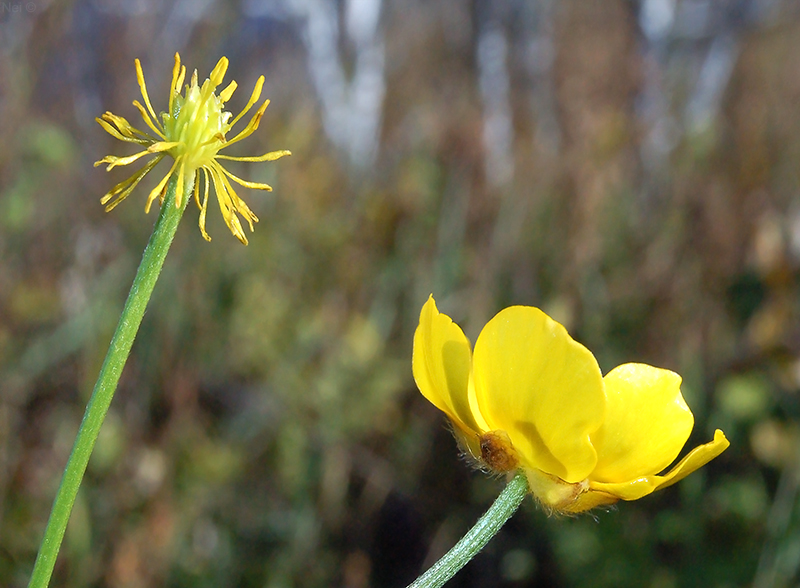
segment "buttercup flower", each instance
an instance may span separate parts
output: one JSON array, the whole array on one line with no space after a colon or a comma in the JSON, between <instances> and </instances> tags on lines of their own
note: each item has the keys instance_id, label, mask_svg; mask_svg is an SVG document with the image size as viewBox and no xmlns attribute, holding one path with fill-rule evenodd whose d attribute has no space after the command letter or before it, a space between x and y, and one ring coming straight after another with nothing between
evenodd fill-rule
<instances>
[{"instance_id":1,"label":"buttercup flower","mask_svg":"<svg viewBox=\"0 0 800 588\"><path fill-rule=\"evenodd\" d=\"M175 174L177 178L176 208L194 191L195 200L200 210L199 225L201 233L206 240L211 240L205 229L209 184L213 184L222 215L231 232L246 246L247 240L237 213L248 222L251 232L258 219L234 190L229 179L248 188L272 191L268 184L245 181L225 169L218 160L250 162L272 161L291 153L287 150L273 151L260 156L237 157L218 154L221 150L249 136L256 130L269 102L265 101L257 110L247 125L230 140L225 136L259 99L265 78L260 76L249 100L242 112L230 121L231 113L223 110L224 105L231 97L237 85L234 80L217 95L215 91L222 82L228 66L228 59L223 56L200 87L196 69L182 96L181 91L187 69L181 65L180 57L176 52L167 111L157 116L150 102L140 62L135 60L137 76L145 106L135 100L133 104L153 134L136 129L124 118L106 111L97 121L112 137L146 147L142 151L126 157L106 156L94 165L108 164L107 169L129 164L143 157L153 155L152 159L129 178L113 187L101 200L108 212L125 199L147 173L151 171L167 154L174 160L168 172L149 194L145 208L147 213L156 197L163 203L168 181ZM203 174L203 195L201 203L198 170Z\"/></svg>"},{"instance_id":2,"label":"buttercup flower","mask_svg":"<svg viewBox=\"0 0 800 588\"><path fill-rule=\"evenodd\" d=\"M447 316L438 312L432 295L423 307L414 339L413 374L421 393L448 416L465 450L490 470L499 473L523 469L531 491L544 506L560 512L576 513L621 500L635 500L675 483L712 460L730 445L721 430L716 430L713 441L696 448L667 473L660 473L678 456L693 427L694 419L680 392L681 377L673 372L642 364L623 364L604 376L590 351L570 337L565 328L535 307L514 306L499 312L482 330L472 351L463 331Z\"/></svg>"}]
</instances>

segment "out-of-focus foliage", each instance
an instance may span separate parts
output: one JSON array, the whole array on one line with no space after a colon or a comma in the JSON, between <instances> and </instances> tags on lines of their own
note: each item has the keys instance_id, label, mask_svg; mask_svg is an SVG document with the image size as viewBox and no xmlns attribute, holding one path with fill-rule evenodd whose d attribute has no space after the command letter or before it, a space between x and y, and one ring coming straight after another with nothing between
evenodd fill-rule
<instances>
[{"instance_id":1,"label":"out-of-focus foliage","mask_svg":"<svg viewBox=\"0 0 800 588\"><path fill-rule=\"evenodd\" d=\"M195 230L196 210L187 211L103 430L68 531L53 585L128 588L159 586L404 586L454 542L496 496L503 484L466 468L440 415L414 388L410 370L412 332L429 292L471 337L499 308L517 303L541 306L595 352L604 371L624 361L642 361L679 372L697 423L689 445L705 441L718 426L733 446L703 471L646 500L575 518L548 518L530 501L451 586L794 586L800 569L799 461L800 287L800 21L790 2L780 0L500 1L298 0L227 2L36 1L0 5L0 586L25 586L63 466L135 268L156 216L142 214L148 184L108 215L97 201L122 176L92 168L113 143L93 119L106 110L136 119L134 57L142 59L156 108L163 107L174 51L205 72L224 54L231 60L230 76L248 89L262 73L272 102L247 151L291 149L291 159L231 171L276 189L247 196L260 220L247 249L227 235L217 214L209 214L210 245ZM234 111L247 101L242 89L229 102Z\"/></svg>"}]
</instances>

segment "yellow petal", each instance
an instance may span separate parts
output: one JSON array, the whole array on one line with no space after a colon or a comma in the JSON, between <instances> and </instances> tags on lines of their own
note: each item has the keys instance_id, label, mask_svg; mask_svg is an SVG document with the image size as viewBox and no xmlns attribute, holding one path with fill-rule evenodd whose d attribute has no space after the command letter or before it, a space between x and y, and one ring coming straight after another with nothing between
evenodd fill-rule
<instances>
[{"instance_id":1,"label":"yellow petal","mask_svg":"<svg viewBox=\"0 0 800 588\"><path fill-rule=\"evenodd\" d=\"M710 442L695 448L669 472L662 476L655 476L657 479L657 485L656 489L662 489L672 485L681 480L693 472L706 464L718 456L729 447L730 443L720 429L715 430L714 439Z\"/></svg>"},{"instance_id":2,"label":"yellow petal","mask_svg":"<svg viewBox=\"0 0 800 588\"><path fill-rule=\"evenodd\" d=\"M719 455L730 445L722 431L716 429L713 441L700 446L691 451L680 463L664 476L657 475L647 476L621 483L606 483L590 481L590 489L625 500L636 500L657 490L665 488L681 480Z\"/></svg>"},{"instance_id":3,"label":"yellow petal","mask_svg":"<svg viewBox=\"0 0 800 588\"><path fill-rule=\"evenodd\" d=\"M473 374L478 405L490 429L504 430L508 433L524 467L537 469L572 483L582 481L594 469L597 459L590 437L602 423L605 413L605 399L600 369L592 353L571 338L564 327L536 308L516 306L501 311L486 325L476 342L473 361Z\"/></svg>"},{"instance_id":4,"label":"yellow petal","mask_svg":"<svg viewBox=\"0 0 800 588\"><path fill-rule=\"evenodd\" d=\"M592 441L598 453L598 463L590 479L602 482L625 482L660 472L675 460L690 435L694 421L692 413L686 404L680 391L681 379L677 373L643 364L625 364L616 368L605 376L604 381L607 403L607 409L605 421L598 431L592 435Z\"/></svg>"},{"instance_id":5,"label":"yellow petal","mask_svg":"<svg viewBox=\"0 0 800 588\"><path fill-rule=\"evenodd\" d=\"M476 435L487 430L482 418L474 412L469 400L469 383L471 360L470 344L461 329L448 316L438 312L433 296L430 297L421 310L420 321L415 333L412 357L412 369L415 380L422 394L433 404L447 415L454 423L466 433Z\"/></svg>"}]
</instances>

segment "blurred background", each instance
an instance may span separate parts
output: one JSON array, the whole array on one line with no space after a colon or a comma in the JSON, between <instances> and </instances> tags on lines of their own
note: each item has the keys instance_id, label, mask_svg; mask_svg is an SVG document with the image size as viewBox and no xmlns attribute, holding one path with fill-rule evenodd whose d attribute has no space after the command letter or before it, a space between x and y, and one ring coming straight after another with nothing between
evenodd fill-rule
<instances>
[{"instance_id":1,"label":"blurred background","mask_svg":"<svg viewBox=\"0 0 800 588\"><path fill-rule=\"evenodd\" d=\"M800 3L790 0L472 0L202 0L15 0L0 3L0 586L25 587L66 458L156 213L143 215L145 196L157 173L116 210L105 214L98 199L132 171L92 167L105 154L127 155L134 150L106 134L93 119L107 110L137 121L134 58L140 57L156 111L165 108L174 52L203 79L223 54L239 87L228 107L238 114L260 74L271 103L256 134L234 151L242 156L289 148L293 157L269 164L230 164L237 176L274 185L274 193L240 191L260 220L247 248L230 235L215 209L208 213L209 244L198 233L196 207L190 205L148 310L78 498L52 585L68 587L403 587L453 544L497 496L504 482L474 471L460 458L443 416L420 396L411 377L411 341L421 308L429 293L474 341L483 323L510 303L541 306L595 353L604 372L625 361L641 361L678 371L697 422L688 446L708 441L722 427L733 444L720 458L671 489L585 517L547 517L530 499L489 546L449 586L672 587L796 586L800 580L799 437L800 395Z\"/></svg>"}]
</instances>

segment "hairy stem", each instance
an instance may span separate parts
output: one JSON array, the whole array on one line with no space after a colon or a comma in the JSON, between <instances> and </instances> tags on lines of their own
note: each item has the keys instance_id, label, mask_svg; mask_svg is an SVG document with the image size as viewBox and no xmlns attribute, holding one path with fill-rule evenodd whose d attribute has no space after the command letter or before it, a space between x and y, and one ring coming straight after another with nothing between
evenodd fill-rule
<instances>
[{"instance_id":1,"label":"hairy stem","mask_svg":"<svg viewBox=\"0 0 800 588\"><path fill-rule=\"evenodd\" d=\"M528 492L528 484L526 476L521 471L516 474L489 509L456 545L451 549L427 571L411 584L408 588L438 588L442 586L451 578L479 552L500 529L515 512Z\"/></svg>"}]
</instances>

